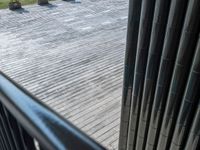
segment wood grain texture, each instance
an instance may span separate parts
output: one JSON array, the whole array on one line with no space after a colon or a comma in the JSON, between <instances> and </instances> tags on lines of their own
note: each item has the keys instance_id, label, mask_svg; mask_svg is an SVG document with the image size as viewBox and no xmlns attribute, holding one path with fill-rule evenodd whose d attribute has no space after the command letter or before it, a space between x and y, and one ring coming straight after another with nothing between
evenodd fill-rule
<instances>
[{"instance_id":1,"label":"wood grain texture","mask_svg":"<svg viewBox=\"0 0 200 150\"><path fill-rule=\"evenodd\" d=\"M125 46L128 2L123 0L84 0L80 3L73 3L62 1L51 2L51 5L45 6L32 5L24 6L24 9L17 12L12 12L8 10L0 10L0 69L36 96L46 104L62 115L82 130L105 146L109 149L117 149L118 145L119 127L120 109L122 89L123 69Z\"/></svg>"}]
</instances>

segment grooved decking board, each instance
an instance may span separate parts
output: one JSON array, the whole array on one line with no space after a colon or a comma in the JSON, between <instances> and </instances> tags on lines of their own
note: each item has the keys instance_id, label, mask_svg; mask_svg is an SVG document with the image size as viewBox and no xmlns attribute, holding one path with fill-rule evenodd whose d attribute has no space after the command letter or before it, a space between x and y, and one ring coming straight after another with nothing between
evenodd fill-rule
<instances>
[{"instance_id":1,"label":"grooved decking board","mask_svg":"<svg viewBox=\"0 0 200 150\"><path fill-rule=\"evenodd\" d=\"M51 2L51 5L45 6L31 5L22 7L25 9L17 12L13 12L8 10L0 10L0 69L36 96L46 104L62 115L82 130L109 149L117 149L118 144L120 109L122 89L123 69L125 46L128 2L125 0L82 0L82 3L78 4L62 1Z\"/></svg>"}]
</instances>

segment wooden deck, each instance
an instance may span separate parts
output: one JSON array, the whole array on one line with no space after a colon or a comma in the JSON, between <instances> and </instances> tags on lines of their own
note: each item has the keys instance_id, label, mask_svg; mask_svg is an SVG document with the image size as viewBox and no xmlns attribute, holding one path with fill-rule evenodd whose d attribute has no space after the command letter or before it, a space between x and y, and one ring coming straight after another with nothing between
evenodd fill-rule
<instances>
[{"instance_id":1,"label":"wooden deck","mask_svg":"<svg viewBox=\"0 0 200 150\"><path fill-rule=\"evenodd\" d=\"M62 1L51 2L51 5L45 6L32 5L23 7L24 9L17 12L12 12L8 10L0 10L0 69L39 98L42 101L69 120L92 137L110 149L117 149L119 129L120 108L122 88L122 80L126 33L127 15L128 1L124 0L82 0L82 3L78 4Z\"/></svg>"}]
</instances>

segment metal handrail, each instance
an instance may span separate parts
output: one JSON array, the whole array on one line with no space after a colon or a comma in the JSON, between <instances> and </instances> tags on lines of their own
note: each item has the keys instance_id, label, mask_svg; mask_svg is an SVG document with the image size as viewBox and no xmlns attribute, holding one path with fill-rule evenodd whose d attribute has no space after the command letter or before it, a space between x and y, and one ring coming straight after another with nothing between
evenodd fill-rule
<instances>
[{"instance_id":1,"label":"metal handrail","mask_svg":"<svg viewBox=\"0 0 200 150\"><path fill-rule=\"evenodd\" d=\"M69 122L60 116L48 107L41 102L27 91L21 87L7 76L4 73L0 72L0 102L11 115L15 118L22 128L26 130L28 134L39 142L39 143L44 149L53 150L63 150L67 149L74 150L104 150L105 148L99 144L82 132Z\"/></svg>"}]
</instances>

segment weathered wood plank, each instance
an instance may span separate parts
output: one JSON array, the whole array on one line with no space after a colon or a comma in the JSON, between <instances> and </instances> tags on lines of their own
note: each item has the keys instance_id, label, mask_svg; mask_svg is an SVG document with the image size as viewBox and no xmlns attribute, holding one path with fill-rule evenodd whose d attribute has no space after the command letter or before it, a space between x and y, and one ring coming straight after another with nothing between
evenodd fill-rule
<instances>
[{"instance_id":1,"label":"weathered wood plank","mask_svg":"<svg viewBox=\"0 0 200 150\"><path fill-rule=\"evenodd\" d=\"M110 149L117 149L118 145L119 126L121 98L122 91L123 69L125 46L128 1L122 0L109 1L107 0L85 0L78 4L61 1L51 2L52 5L42 7L37 5L24 6L24 10L17 12L12 12L8 10L0 10L0 69L11 77L39 98L43 102L51 107L89 135Z\"/></svg>"}]
</instances>

